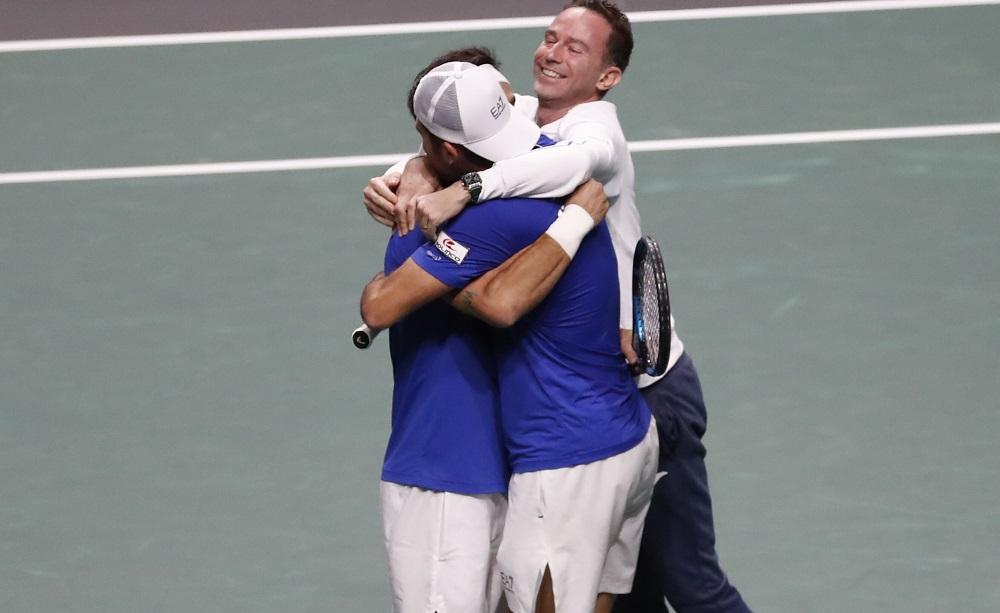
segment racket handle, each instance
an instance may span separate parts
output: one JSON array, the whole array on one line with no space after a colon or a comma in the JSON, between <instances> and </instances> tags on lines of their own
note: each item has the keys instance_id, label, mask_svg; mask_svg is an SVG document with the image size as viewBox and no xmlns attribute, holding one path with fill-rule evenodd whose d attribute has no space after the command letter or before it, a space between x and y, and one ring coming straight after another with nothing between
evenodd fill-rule
<instances>
[{"instance_id":1,"label":"racket handle","mask_svg":"<svg viewBox=\"0 0 1000 613\"><path fill-rule=\"evenodd\" d=\"M373 341L380 331L380 330L373 331L368 325L363 324L353 331L352 336L352 342L356 348L364 350L370 347Z\"/></svg>"}]
</instances>

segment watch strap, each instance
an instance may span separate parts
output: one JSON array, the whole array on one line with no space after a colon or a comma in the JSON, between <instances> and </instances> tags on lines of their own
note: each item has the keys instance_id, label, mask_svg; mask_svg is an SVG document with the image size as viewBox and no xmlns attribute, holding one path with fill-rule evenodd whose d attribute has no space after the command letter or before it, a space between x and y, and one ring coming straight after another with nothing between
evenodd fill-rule
<instances>
[{"instance_id":1,"label":"watch strap","mask_svg":"<svg viewBox=\"0 0 1000 613\"><path fill-rule=\"evenodd\" d=\"M471 204L475 204L478 203L482 190L482 181L478 172L469 172L461 177L461 181L467 190L469 194Z\"/></svg>"}]
</instances>

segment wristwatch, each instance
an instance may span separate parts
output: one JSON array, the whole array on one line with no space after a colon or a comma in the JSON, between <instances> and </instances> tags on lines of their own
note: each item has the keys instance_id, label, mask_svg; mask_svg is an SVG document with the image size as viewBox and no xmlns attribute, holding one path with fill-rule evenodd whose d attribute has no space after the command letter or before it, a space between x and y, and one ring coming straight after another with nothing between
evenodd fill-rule
<instances>
[{"instance_id":1,"label":"wristwatch","mask_svg":"<svg viewBox=\"0 0 1000 613\"><path fill-rule=\"evenodd\" d=\"M462 176L460 180L468 191L470 199L470 204L475 204L478 202L482 189L482 181L478 172L469 172Z\"/></svg>"}]
</instances>

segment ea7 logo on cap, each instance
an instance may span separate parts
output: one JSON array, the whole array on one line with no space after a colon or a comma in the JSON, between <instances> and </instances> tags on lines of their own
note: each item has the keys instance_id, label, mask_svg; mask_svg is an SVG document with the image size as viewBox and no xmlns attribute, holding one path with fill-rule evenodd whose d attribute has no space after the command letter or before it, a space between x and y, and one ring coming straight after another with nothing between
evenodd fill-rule
<instances>
[{"instance_id":1,"label":"ea7 logo on cap","mask_svg":"<svg viewBox=\"0 0 1000 613\"><path fill-rule=\"evenodd\" d=\"M506 101L502 95L498 100L496 104L491 107L490 112L494 119L499 119L503 112L506 106Z\"/></svg>"},{"instance_id":2,"label":"ea7 logo on cap","mask_svg":"<svg viewBox=\"0 0 1000 613\"><path fill-rule=\"evenodd\" d=\"M456 241L449 236L443 231L438 233L435 243L435 247L442 253L457 264L461 264L468 253L469 249Z\"/></svg>"}]
</instances>

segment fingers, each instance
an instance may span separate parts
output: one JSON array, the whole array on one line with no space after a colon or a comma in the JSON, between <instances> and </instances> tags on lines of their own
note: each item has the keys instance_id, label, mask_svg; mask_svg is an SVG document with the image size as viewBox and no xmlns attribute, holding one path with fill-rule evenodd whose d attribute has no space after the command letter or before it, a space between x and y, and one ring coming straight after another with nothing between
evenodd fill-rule
<instances>
[{"instance_id":1,"label":"fingers","mask_svg":"<svg viewBox=\"0 0 1000 613\"><path fill-rule=\"evenodd\" d=\"M437 229L460 213L469 201L468 191L459 181L446 188L429 194L420 196L415 199L416 217L423 233L429 238L436 236Z\"/></svg>"},{"instance_id":2,"label":"fingers","mask_svg":"<svg viewBox=\"0 0 1000 613\"><path fill-rule=\"evenodd\" d=\"M368 208L368 211L371 217L376 221L381 224L392 228L395 224L394 217L385 215L382 211L376 209Z\"/></svg>"},{"instance_id":3,"label":"fingers","mask_svg":"<svg viewBox=\"0 0 1000 613\"><path fill-rule=\"evenodd\" d=\"M413 199L414 205L415 222L419 227L424 236L429 239L435 238L438 224L434 219L433 214L428 210L427 201L430 196L421 196Z\"/></svg>"},{"instance_id":4,"label":"fingers","mask_svg":"<svg viewBox=\"0 0 1000 613\"><path fill-rule=\"evenodd\" d=\"M398 202L393 210L396 226L400 236L404 236L415 228L416 222L416 198L408 198Z\"/></svg>"},{"instance_id":5,"label":"fingers","mask_svg":"<svg viewBox=\"0 0 1000 613\"><path fill-rule=\"evenodd\" d=\"M390 226L394 225L394 219L392 213L392 205L384 200L378 200L373 197L366 191L363 198L363 203L367 211L372 218L378 222L384 225Z\"/></svg>"},{"instance_id":6,"label":"fingers","mask_svg":"<svg viewBox=\"0 0 1000 613\"><path fill-rule=\"evenodd\" d=\"M633 331L628 329L620 329L620 340L621 348L628 366L633 375L638 375L641 371L638 356L633 346Z\"/></svg>"},{"instance_id":7,"label":"fingers","mask_svg":"<svg viewBox=\"0 0 1000 613\"><path fill-rule=\"evenodd\" d=\"M585 197L593 197L599 193L603 194L603 185L599 182L593 179L588 179L588 180L580 184L573 193Z\"/></svg>"},{"instance_id":8,"label":"fingers","mask_svg":"<svg viewBox=\"0 0 1000 613\"><path fill-rule=\"evenodd\" d=\"M418 156L407 163L404 173L401 177L396 191L401 200L435 192L439 187L438 181L428 167L423 156Z\"/></svg>"},{"instance_id":9,"label":"fingers","mask_svg":"<svg viewBox=\"0 0 1000 613\"><path fill-rule=\"evenodd\" d=\"M371 217L381 224L390 226L394 225L393 208L397 200L395 190L399 183L399 175L390 175L386 177L375 177L370 179L363 191L363 203Z\"/></svg>"},{"instance_id":10,"label":"fingers","mask_svg":"<svg viewBox=\"0 0 1000 613\"><path fill-rule=\"evenodd\" d=\"M568 197L569 201L576 203L579 200L591 200L605 197L602 184L592 179L591 179L578 186Z\"/></svg>"},{"instance_id":11,"label":"fingers","mask_svg":"<svg viewBox=\"0 0 1000 613\"><path fill-rule=\"evenodd\" d=\"M415 230L417 218L417 211L416 207L417 199L415 198L407 202L405 209L405 217L408 230L410 231Z\"/></svg>"},{"instance_id":12,"label":"fingers","mask_svg":"<svg viewBox=\"0 0 1000 613\"><path fill-rule=\"evenodd\" d=\"M607 212L609 205L606 195L601 184L593 180L589 180L579 186L574 191L567 199L568 203L576 204L586 210L591 216L596 224L601 222Z\"/></svg>"},{"instance_id":13,"label":"fingers","mask_svg":"<svg viewBox=\"0 0 1000 613\"><path fill-rule=\"evenodd\" d=\"M396 203L397 197L395 192L399 184L399 176L394 174L387 177L375 177L371 179L365 189L365 196L378 203L388 203L391 205Z\"/></svg>"},{"instance_id":14,"label":"fingers","mask_svg":"<svg viewBox=\"0 0 1000 613\"><path fill-rule=\"evenodd\" d=\"M402 200L393 208L393 213L395 222L395 226L399 236L404 236L408 233L409 229L406 223L405 206L406 200Z\"/></svg>"},{"instance_id":15,"label":"fingers","mask_svg":"<svg viewBox=\"0 0 1000 613\"><path fill-rule=\"evenodd\" d=\"M416 216L421 228L426 234L428 228L435 227L439 224L433 203L433 195L428 195L415 198L415 204Z\"/></svg>"}]
</instances>

